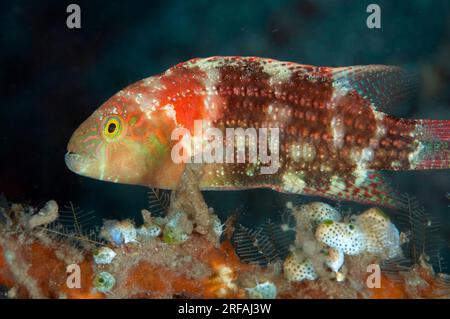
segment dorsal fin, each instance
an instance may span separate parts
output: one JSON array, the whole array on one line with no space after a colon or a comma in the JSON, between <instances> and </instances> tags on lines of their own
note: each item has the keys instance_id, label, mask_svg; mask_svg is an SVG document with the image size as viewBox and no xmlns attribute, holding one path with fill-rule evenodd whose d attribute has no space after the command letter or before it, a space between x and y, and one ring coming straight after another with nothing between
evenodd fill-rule
<instances>
[{"instance_id":1,"label":"dorsal fin","mask_svg":"<svg viewBox=\"0 0 450 319\"><path fill-rule=\"evenodd\" d=\"M357 93L371 101L378 111L382 111L392 113L391 109L409 97L415 92L418 85L418 77L416 73L408 71L397 66L375 65L339 67L333 70L333 78L336 87L346 90L356 90Z\"/></svg>"}]
</instances>

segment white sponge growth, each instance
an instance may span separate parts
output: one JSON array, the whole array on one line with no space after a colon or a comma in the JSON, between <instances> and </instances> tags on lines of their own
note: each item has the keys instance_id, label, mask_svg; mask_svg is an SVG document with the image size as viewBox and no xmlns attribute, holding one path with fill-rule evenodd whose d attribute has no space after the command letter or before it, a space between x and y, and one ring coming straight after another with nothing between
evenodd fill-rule
<instances>
[{"instance_id":1,"label":"white sponge growth","mask_svg":"<svg viewBox=\"0 0 450 319\"><path fill-rule=\"evenodd\" d=\"M259 283L254 287L250 288L246 288L248 295L251 299L275 299L277 294L277 289L274 283L269 281L267 281L263 283Z\"/></svg>"},{"instance_id":2,"label":"white sponge growth","mask_svg":"<svg viewBox=\"0 0 450 319\"><path fill-rule=\"evenodd\" d=\"M328 248L325 252L326 255L325 262L328 267L335 272L338 272L341 267L343 266L344 262L344 253L342 250L334 248Z\"/></svg>"},{"instance_id":3,"label":"white sponge growth","mask_svg":"<svg viewBox=\"0 0 450 319\"><path fill-rule=\"evenodd\" d=\"M104 246L102 247L100 247L93 257L96 264L110 264L117 254L111 248Z\"/></svg>"}]
</instances>

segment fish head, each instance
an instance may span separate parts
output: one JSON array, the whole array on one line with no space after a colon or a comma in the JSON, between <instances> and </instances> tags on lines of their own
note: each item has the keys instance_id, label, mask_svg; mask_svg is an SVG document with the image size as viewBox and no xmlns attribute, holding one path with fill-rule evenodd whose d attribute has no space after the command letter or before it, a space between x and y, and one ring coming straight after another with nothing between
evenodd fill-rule
<instances>
[{"instance_id":1,"label":"fish head","mask_svg":"<svg viewBox=\"0 0 450 319\"><path fill-rule=\"evenodd\" d=\"M70 170L80 175L100 180L118 183L141 185L162 188L172 188L174 184L181 175L183 168L176 165L170 160L171 148L171 132L176 126L176 121L168 105L161 106L158 100L143 85L141 80L119 92L103 104L76 129L69 141L65 158L66 164Z\"/></svg>"}]
</instances>

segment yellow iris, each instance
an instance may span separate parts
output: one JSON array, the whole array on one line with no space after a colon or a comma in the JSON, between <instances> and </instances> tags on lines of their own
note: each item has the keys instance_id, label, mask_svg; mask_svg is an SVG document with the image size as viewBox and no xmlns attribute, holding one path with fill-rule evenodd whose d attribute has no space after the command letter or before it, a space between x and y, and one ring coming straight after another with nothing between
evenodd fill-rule
<instances>
[{"instance_id":1,"label":"yellow iris","mask_svg":"<svg viewBox=\"0 0 450 319\"><path fill-rule=\"evenodd\" d=\"M118 116L110 116L105 122L103 129L103 134L105 138L109 140L113 140L117 138L120 134L122 132L123 126L123 119Z\"/></svg>"}]
</instances>

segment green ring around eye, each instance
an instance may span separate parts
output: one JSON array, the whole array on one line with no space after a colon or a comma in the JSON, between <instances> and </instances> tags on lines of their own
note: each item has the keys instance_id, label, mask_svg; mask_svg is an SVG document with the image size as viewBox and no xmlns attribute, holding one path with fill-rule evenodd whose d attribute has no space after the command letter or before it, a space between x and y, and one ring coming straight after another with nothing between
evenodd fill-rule
<instances>
[{"instance_id":1,"label":"green ring around eye","mask_svg":"<svg viewBox=\"0 0 450 319\"><path fill-rule=\"evenodd\" d=\"M118 136L119 136L122 131L123 127L123 120L121 117L114 115L116 116L111 116L106 119L103 126L103 136L107 139L112 140L110 139L114 139Z\"/></svg>"}]
</instances>

